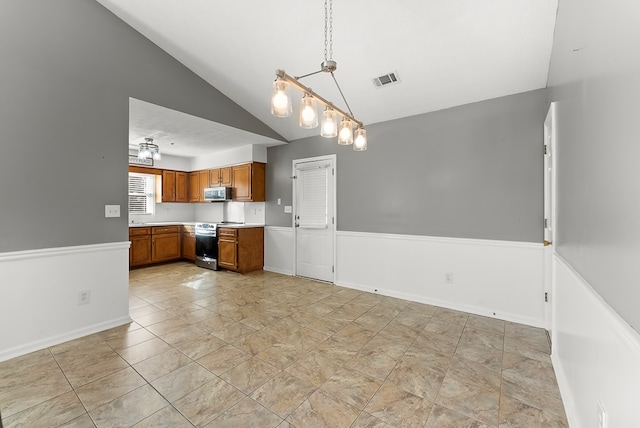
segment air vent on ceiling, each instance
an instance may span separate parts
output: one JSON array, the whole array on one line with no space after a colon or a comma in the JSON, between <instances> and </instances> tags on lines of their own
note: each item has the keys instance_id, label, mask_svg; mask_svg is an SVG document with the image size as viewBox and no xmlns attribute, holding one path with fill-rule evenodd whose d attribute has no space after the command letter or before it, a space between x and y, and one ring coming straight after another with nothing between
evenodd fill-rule
<instances>
[{"instance_id":1,"label":"air vent on ceiling","mask_svg":"<svg viewBox=\"0 0 640 428\"><path fill-rule=\"evenodd\" d=\"M385 86L391 85L392 84L396 84L400 82L399 76L398 76L397 72L390 72L390 73L377 77L373 78L372 80L374 85L378 88Z\"/></svg>"}]
</instances>

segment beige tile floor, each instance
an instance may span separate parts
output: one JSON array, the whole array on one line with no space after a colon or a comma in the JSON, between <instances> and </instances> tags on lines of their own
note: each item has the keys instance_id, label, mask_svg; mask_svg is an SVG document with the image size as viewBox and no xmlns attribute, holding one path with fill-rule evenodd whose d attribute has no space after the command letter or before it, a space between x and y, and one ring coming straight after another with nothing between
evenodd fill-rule
<instances>
[{"instance_id":1,"label":"beige tile floor","mask_svg":"<svg viewBox=\"0 0 640 428\"><path fill-rule=\"evenodd\" d=\"M302 279L265 272L242 275L224 271L214 272L183 262L135 270L130 273L130 314L135 322L0 363L0 410L4 427L298 427L568 427L549 355L549 346L545 331L531 327Z\"/></svg>"}]
</instances>

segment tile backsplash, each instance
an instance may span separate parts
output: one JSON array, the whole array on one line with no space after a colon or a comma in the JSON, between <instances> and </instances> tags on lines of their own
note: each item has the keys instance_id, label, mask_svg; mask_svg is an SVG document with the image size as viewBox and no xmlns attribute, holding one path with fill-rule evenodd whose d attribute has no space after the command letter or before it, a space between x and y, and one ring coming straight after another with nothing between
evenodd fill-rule
<instances>
[{"instance_id":1,"label":"tile backsplash","mask_svg":"<svg viewBox=\"0 0 640 428\"><path fill-rule=\"evenodd\" d=\"M137 223L168 222L172 221L181 222L192 222L197 221L212 222L231 221L236 222L265 224L265 202L213 202L211 203L157 203L155 207L155 215L129 215L129 223Z\"/></svg>"}]
</instances>

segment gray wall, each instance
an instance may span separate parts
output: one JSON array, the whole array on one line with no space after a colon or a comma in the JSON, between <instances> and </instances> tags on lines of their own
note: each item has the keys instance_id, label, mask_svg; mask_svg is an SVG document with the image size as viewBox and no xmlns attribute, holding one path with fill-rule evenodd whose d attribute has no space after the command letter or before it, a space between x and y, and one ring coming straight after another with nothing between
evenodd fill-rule
<instances>
[{"instance_id":1,"label":"gray wall","mask_svg":"<svg viewBox=\"0 0 640 428\"><path fill-rule=\"evenodd\" d=\"M549 79L550 98L558 102L558 224L557 251L588 281L598 294L622 316L636 331L640 331L640 169L640 58L638 53L640 2L623 2L562 0L559 7Z\"/></svg>"},{"instance_id":2,"label":"gray wall","mask_svg":"<svg viewBox=\"0 0 640 428\"><path fill-rule=\"evenodd\" d=\"M291 226L291 215L283 213L283 206L276 205L276 199L281 198L284 205L292 205L291 167L294 159L337 153L337 205L339 230L536 242L542 242L543 196L542 160L543 124L547 109L546 90L542 89L425 114L367 126L369 150L357 153L349 147L338 146L334 140L315 136L268 149L266 221L268 225Z\"/></svg>"},{"instance_id":3,"label":"gray wall","mask_svg":"<svg viewBox=\"0 0 640 428\"><path fill-rule=\"evenodd\" d=\"M127 215L128 98L133 97L187 113L278 139L283 139L93 0L1 0L0 8L0 164L0 252L4 251L127 241ZM104 219L104 204L120 204L123 214L120 219Z\"/></svg>"}]
</instances>

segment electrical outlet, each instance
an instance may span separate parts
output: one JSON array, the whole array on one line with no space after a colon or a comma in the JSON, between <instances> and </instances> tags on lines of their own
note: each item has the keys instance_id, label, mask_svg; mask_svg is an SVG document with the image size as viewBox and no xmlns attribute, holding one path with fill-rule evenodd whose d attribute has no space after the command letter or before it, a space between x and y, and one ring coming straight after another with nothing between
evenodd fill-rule
<instances>
[{"instance_id":1,"label":"electrical outlet","mask_svg":"<svg viewBox=\"0 0 640 428\"><path fill-rule=\"evenodd\" d=\"M608 428L608 420L606 411L602 402L598 401L598 428Z\"/></svg>"},{"instance_id":2,"label":"electrical outlet","mask_svg":"<svg viewBox=\"0 0 640 428\"><path fill-rule=\"evenodd\" d=\"M82 305L91 303L90 302L90 290L83 290L78 293L78 305Z\"/></svg>"},{"instance_id":3,"label":"electrical outlet","mask_svg":"<svg viewBox=\"0 0 640 428\"><path fill-rule=\"evenodd\" d=\"M453 282L453 273L451 272L445 272L444 281L447 284L452 284Z\"/></svg>"}]
</instances>

